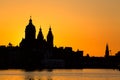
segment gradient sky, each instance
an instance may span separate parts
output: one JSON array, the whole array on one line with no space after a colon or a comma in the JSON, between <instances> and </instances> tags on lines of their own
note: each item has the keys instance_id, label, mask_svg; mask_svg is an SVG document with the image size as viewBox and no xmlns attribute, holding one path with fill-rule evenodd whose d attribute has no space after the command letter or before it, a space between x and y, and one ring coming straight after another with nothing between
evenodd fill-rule
<instances>
[{"instance_id":1,"label":"gradient sky","mask_svg":"<svg viewBox=\"0 0 120 80\"><path fill-rule=\"evenodd\" d=\"M54 43L57 47L64 46L62 47L68 46L73 47L73 50L78 50L76 49L83 50L85 56L88 52L91 56L104 56L106 44L107 42L111 51L112 56L113 55L118 51L120 50L120 0L0 0L0 45L8 45L9 41L10 42L15 46L15 45L19 45L19 43L24 37L25 33L24 35L25 28L28 23L30 16L32 16L33 23L36 27L37 32L36 33L37 36L40 26L41 25L45 40L48 32L49 26L50 25L51 25L54 36Z\"/></svg>"}]
</instances>

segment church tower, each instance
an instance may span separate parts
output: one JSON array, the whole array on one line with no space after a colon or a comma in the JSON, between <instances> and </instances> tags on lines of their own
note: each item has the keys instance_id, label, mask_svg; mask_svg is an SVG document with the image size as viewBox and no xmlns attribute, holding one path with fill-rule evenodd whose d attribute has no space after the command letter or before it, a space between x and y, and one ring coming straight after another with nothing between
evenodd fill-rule
<instances>
[{"instance_id":1,"label":"church tower","mask_svg":"<svg viewBox=\"0 0 120 80\"><path fill-rule=\"evenodd\" d=\"M35 27L32 23L32 20L30 16L29 24L26 26L25 33L25 39L28 40L34 40L35 39L36 31Z\"/></svg>"},{"instance_id":2,"label":"church tower","mask_svg":"<svg viewBox=\"0 0 120 80\"><path fill-rule=\"evenodd\" d=\"M39 41L43 41L44 38L41 27L40 28L37 38Z\"/></svg>"},{"instance_id":3,"label":"church tower","mask_svg":"<svg viewBox=\"0 0 120 80\"><path fill-rule=\"evenodd\" d=\"M107 43L106 45L105 56L105 57L109 57L109 48Z\"/></svg>"},{"instance_id":4,"label":"church tower","mask_svg":"<svg viewBox=\"0 0 120 80\"><path fill-rule=\"evenodd\" d=\"M44 38L41 27L40 28L39 32L37 38L38 45L37 43L38 47L43 47L44 43Z\"/></svg>"},{"instance_id":5,"label":"church tower","mask_svg":"<svg viewBox=\"0 0 120 80\"><path fill-rule=\"evenodd\" d=\"M49 31L47 37L47 43L48 47L53 47L53 36L52 31L50 26Z\"/></svg>"},{"instance_id":6,"label":"church tower","mask_svg":"<svg viewBox=\"0 0 120 80\"><path fill-rule=\"evenodd\" d=\"M35 48L36 41L35 34L36 36L36 31L35 27L32 23L32 20L30 16L29 24L26 26L25 33L25 39L22 39L21 44L20 42L20 47L25 48L31 49Z\"/></svg>"}]
</instances>

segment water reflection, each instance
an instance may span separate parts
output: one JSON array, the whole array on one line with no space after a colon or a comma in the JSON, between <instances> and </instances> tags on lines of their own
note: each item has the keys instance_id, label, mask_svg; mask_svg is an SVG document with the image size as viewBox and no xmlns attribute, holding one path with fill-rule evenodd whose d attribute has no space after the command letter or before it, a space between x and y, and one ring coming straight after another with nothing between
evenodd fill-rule
<instances>
[{"instance_id":1,"label":"water reflection","mask_svg":"<svg viewBox=\"0 0 120 80\"><path fill-rule=\"evenodd\" d=\"M52 72L46 71L41 71L27 72L19 70L11 70L1 71L0 69L0 80L120 80L120 71L109 69L91 69L75 70L64 70L60 69L62 70L56 69L58 70L53 70Z\"/></svg>"},{"instance_id":2,"label":"water reflection","mask_svg":"<svg viewBox=\"0 0 120 80\"><path fill-rule=\"evenodd\" d=\"M51 73L49 72L27 72L24 74L25 78L24 80L53 80L52 77Z\"/></svg>"},{"instance_id":3,"label":"water reflection","mask_svg":"<svg viewBox=\"0 0 120 80\"><path fill-rule=\"evenodd\" d=\"M47 80L52 80L52 78L53 77L49 76L48 75Z\"/></svg>"},{"instance_id":4,"label":"water reflection","mask_svg":"<svg viewBox=\"0 0 120 80\"><path fill-rule=\"evenodd\" d=\"M29 75L25 75L25 80L35 80L34 77L35 76Z\"/></svg>"}]
</instances>

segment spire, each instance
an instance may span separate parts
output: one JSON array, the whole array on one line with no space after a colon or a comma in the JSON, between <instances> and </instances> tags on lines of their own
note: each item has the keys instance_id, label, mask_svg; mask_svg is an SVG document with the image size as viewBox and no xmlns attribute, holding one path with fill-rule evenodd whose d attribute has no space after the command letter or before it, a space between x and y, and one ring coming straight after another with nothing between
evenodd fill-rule
<instances>
[{"instance_id":1,"label":"spire","mask_svg":"<svg viewBox=\"0 0 120 80\"><path fill-rule=\"evenodd\" d=\"M105 56L105 57L109 57L109 51L108 42L106 45Z\"/></svg>"},{"instance_id":2,"label":"spire","mask_svg":"<svg viewBox=\"0 0 120 80\"><path fill-rule=\"evenodd\" d=\"M49 30L50 32L51 30L51 24Z\"/></svg>"},{"instance_id":3,"label":"spire","mask_svg":"<svg viewBox=\"0 0 120 80\"><path fill-rule=\"evenodd\" d=\"M41 26L40 27L40 31L42 31Z\"/></svg>"},{"instance_id":4,"label":"spire","mask_svg":"<svg viewBox=\"0 0 120 80\"><path fill-rule=\"evenodd\" d=\"M30 16L29 24L33 23L32 22L32 17Z\"/></svg>"},{"instance_id":5,"label":"spire","mask_svg":"<svg viewBox=\"0 0 120 80\"><path fill-rule=\"evenodd\" d=\"M48 35L51 36L53 36L51 26L50 24Z\"/></svg>"},{"instance_id":6,"label":"spire","mask_svg":"<svg viewBox=\"0 0 120 80\"><path fill-rule=\"evenodd\" d=\"M43 40L44 36L43 37L41 26L40 27L39 32L37 38L37 39L42 40Z\"/></svg>"},{"instance_id":7,"label":"spire","mask_svg":"<svg viewBox=\"0 0 120 80\"><path fill-rule=\"evenodd\" d=\"M53 47L53 35L51 30L51 26L50 26L47 37L47 42L49 47Z\"/></svg>"}]
</instances>

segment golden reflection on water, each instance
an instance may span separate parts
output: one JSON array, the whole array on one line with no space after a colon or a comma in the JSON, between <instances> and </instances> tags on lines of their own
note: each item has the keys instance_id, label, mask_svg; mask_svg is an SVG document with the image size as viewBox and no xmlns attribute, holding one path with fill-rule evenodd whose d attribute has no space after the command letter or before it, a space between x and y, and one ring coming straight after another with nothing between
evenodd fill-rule
<instances>
[{"instance_id":1,"label":"golden reflection on water","mask_svg":"<svg viewBox=\"0 0 120 80\"><path fill-rule=\"evenodd\" d=\"M19 74L23 74L23 71L21 70L0 70L0 80L24 80L24 76L16 75Z\"/></svg>"},{"instance_id":2,"label":"golden reflection on water","mask_svg":"<svg viewBox=\"0 0 120 80\"><path fill-rule=\"evenodd\" d=\"M26 72L22 70L0 70L0 80L120 80L120 71L109 69L83 69L79 70L58 70L48 71L46 70L42 71Z\"/></svg>"}]
</instances>

